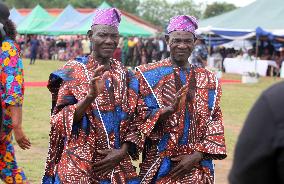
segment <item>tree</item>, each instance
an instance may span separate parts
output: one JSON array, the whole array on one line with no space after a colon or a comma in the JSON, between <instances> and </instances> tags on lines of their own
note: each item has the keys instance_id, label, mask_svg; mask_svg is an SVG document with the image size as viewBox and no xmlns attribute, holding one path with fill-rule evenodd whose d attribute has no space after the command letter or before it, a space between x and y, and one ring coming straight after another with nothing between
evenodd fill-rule
<instances>
[{"instance_id":1,"label":"tree","mask_svg":"<svg viewBox=\"0 0 284 184\"><path fill-rule=\"evenodd\" d=\"M105 2L107 2L114 7L118 7L117 8L125 11L130 13L137 14L138 14L137 12L137 8L140 4L140 0L108 0Z\"/></svg>"},{"instance_id":2,"label":"tree","mask_svg":"<svg viewBox=\"0 0 284 184\"><path fill-rule=\"evenodd\" d=\"M201 14L201 12L198 6L191 0L187 0L179 1L175 3L169 3L165 0L144 0L142 4L141 2L138 8L139 15L144 19L149 21L156 25L163 26L164 28L167 24L170 18L176 15L184 15L182 14L197 16L195 17L199 18Z\"/></svg>"},{"instance_id":3,"label":"tree","mask_svg":"<svg viewBox=\"0 0 284 184\"><path fill-rule=\"evenodd\" d=\"M224 2L221 3L215 2L213 4L207 5L207 6L204 13L203 18L207 18L219 15L224 13L227 12L231 11L237 8L234 4L232 4Z\"/></svg>"}]
</instances>

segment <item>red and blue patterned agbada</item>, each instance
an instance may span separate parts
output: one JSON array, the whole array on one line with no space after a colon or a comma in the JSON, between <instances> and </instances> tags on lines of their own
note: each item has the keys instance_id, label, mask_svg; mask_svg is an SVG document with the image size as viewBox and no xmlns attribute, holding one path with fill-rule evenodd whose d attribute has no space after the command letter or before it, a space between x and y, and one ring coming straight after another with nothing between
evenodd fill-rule
<instances>
[{"instance_id":1,"label":"red and blue patterned agbada","mask_svg":"<svg viewBox=\"0 0 284 184\"><path fill-rule=\"evenodd\" d=\"M136 173L130 157L134 159L138 159L138 150L141 150L142 144L141 139L135 130L136 126L131 122L136 106L137 81L133 77L134 75L123 67L120 62L112 59L108 77L102 92L91 105L83 118L80 126L73 124L73 118L76 106L78 102L85 98L89 90L89 83L94 74L94 70L98 67L98 63L91 57L84 58L78 58L73 61L69 61L62 69L55 72L51 75L48 86L53 95L53 101L57 102L52 112L51 121L50 144L45 173L42 183L47 184L74 183L91 184L108 184L112 183L125 184L138 184L139 180ZM104 158L104 157L98 154L96 150L111 149L119 149L124 142L132 142L131 147L129 151L129 155L110 173L105 176L99 173L94 172L92 166L94 163ZM62 82L62 85L57 84Z\"/></svg>"},{"instance_id":2,"label":"red and blue patterned agbada","mask_svg":"<svg viewBox=\"0 0 284 184\"><path fill-rule=\"evenodd\" d=\"M137 107L138 107L136 121L140 130L145 134L146 138L142 164L140 164L140 175L141 183L145 184L147 183L164 184L168 183L175 184L182 183L197 184L210 184L214 182L214 169L212 159L224 159L226 156L226 150L224 136L224 130L220 106L221 88L214 74L203 68L194 68L191 64L191 68L183 69L173 66L170 58L154 63L137 67L137 76L139 83L139 97ZM194 151L203 152L203 160L190 172L183 177L175 181L171 177L169 173L176 164L170 159L180 155L193 153ZM172 104L178 90L185 85L189 85L192 93L188 93L187 100L180 110L171 115L162 125L157 123L162 108Z\"/></svg>"}]
</instances>

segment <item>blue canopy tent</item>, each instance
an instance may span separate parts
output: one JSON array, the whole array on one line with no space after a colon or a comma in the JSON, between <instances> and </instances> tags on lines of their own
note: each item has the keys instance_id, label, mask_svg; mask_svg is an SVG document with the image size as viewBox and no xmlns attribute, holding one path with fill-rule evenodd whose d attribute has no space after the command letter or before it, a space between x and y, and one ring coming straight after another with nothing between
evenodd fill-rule
<instances>
[{"instance_id":1,"label":"blue canopy tent","mask_svg":"<svg viewBox=\"0 0 284 184\"><path fill-rule=\"evenodd\" d=\"M83 21L88 17L91 15L87 14L84 14L80 13L70 5L68 5L61 13L58 17L42 34L54 35L58 35L65 34L64 30L68 30L73 27L77 24Z\"/></svg>"},{"instance_id":2,"label":"blue canopy tent","mask_svg":"<svg viewBox=\"0 0 284 184\"><path fill-rule=\"evenodd\" d=\"M240 39L238 40L245 39L251 38L255 36L255 31L253 30L241 30L225 29L211 29L212 33L217 35L221 37L226 39L233 40Z\"/></svg>"},{"instance_id":3,"label":"blue canopy tent","mask_svg":"<svg viewBox=\"0 0 284 184\"><path fill-rule=\"evenodd\" d=\"M204 38L206 42L206 44L211 46L212 47L218 46L231 41L231 40L220 37L216 37L206 36Z\"/></svg>"},{"instance_id":4,"label":"blue canopy tent","mask_svg":"<svg viewBox=\"0 0 284 184\"><path fill-rule=\"evenodd\" d=\"M10 15L9 17L17 26L25 17L20 14L15 8L12 8L10 11Z\"/></svg>"}]
</instances>

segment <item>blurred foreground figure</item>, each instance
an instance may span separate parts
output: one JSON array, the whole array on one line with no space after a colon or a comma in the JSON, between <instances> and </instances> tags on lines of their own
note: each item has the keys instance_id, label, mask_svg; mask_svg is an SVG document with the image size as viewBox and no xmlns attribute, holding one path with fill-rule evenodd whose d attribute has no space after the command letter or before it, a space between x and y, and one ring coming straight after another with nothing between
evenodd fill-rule
<instances>
[{"instance_id":1,"label":"blurred foreground figure","mask_svg":"<svg viewBox=\"0 0 284 184\"><path fill-rule=\"evenodd\" d=\"M1 67L0 72L0 84L1 106L3 113L0 118L3 119L3 124L0 133L0 179L6 183L12 184L19 183L23 184L27 183L27 179L22 169L18 167L15 156L15 151L12 142L12 131L14 131L15 138L19 146L23 149L29 149L31 145L30 141L24 134L22 126L22 107L24 94L23 73L23 64L20 55L20 47L15 43L16 33L16 29L13 23L9 18L10 13L8 7L4 4L0 2L0 63Z\"/></svg>"},{"instance_id":2,"label":"blurred foreground figure","mask_svg":"<svg viewBox=\"0 0 284 184\"><path fill-rule=\"evenodd\" d=\"M198 27L196 17L181 15L172 18L168 26L168 34L165 39L170 48L170 57L155 63L144 65L137 67L137 75L139 82L139 95L137 115L138 119L136 121L142 123L139 127L146 137L142 163L140 169L141 183L149 183L162 184L166 183L175 184L183 183L190 184L209 184L214 183L214 166L212 160L217 159L224 159L226 156L226 150L224 136L224 130L221 110L219 105L221 96L221 87L213 73L203 68L196 68L187 61L194 47L195 35L195 31Z\"/></svg>"},{"instance_id":3,"label":"blurred foreground figure","mask_svg":"<svg viewBox=\"0 0 284 184\"><path fill-rule=\"evenodd\" d=\"M251 110L246 120L243 128L238 139L237 145L236 147L234 160L232 169L229 176L229 180L231 184L266 184L270 183L280 184L284 184L284 92L284 82L281 82L264 91Z\"/></svg>"},{"instance_id":4,"label":"blurred foreground figure","mask_svg":"<svg viewBox=\"0 0 284 184\"><path fill-rule=\"evenodd\" d=\"M118 61L111 58L118 44L119 39L118 26L121 19L119 10L113 8L107 9L97 10L96 15L93 20L92 31L89 35L92 43L92 55L85 57L78 58L67 63L62 69L51 74L48 86L53 95L54 107L52 110L50 140L50 145L45 174L43 178L43 184L57 183L84 184L109 184L113 183L122 184L138 184L139 181L130 157L134 159L138 159L138 151L141 146L139 134L136 134L135 127L132 122L136 101L135 95L131 97L137 91L137 87L131 85L137 84L134 79L134 75L130 72Z\"/></svg>"}]
</instances>

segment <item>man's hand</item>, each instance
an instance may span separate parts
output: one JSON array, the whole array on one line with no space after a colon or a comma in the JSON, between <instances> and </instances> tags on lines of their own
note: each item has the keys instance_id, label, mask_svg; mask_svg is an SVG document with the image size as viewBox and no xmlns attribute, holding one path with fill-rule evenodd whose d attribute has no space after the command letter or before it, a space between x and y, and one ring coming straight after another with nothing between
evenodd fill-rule
<instances>
[{"instance_id":1,"label":"man's hand","mask_svg":"<svg viewBox=\"0 0 284 184\"><path fill-rule=\"evenodd\" d=\"M190 172L196 164L200 162L202 159L202 153L198 152L194 152L193 154L189 155L182 155L172 158L171 160L175 162L179 162L176 167L173 168L170 173L172 178L175 180L179 178L181 178L186 174Z\"/></svg>"},{"instance_id":2,"label":"man's hand","mask_svg":"<svg viewBox=\"0 0 284 184\"><path fill-rule=\"evenodd\" d=\"M172 106L174 112L175 112L180 109L185 102L186 99L186 95L188 91L188 86L186 85L184 86L176 93L173 105Z\"/></svg>"},{"instance_id":3,"label":"man's hand","mask_svg":"<svg viewBox=\"0 0 284 184\"><path fill-rule=\"evenodd\" d=\"M180 109L185 102L186 96L187 90L188 92L188 88L187 86L183 86L176 94L175 96L174 103L170 106L163 108L162 108L158 122L165 122L168 118L169 116L175 112Z\"/></svg>"},{"instance_id":4,"label":"man's hand","mask_svg":"<svg viewBox=\"0 0 284 184\"><path fill-rule=\"evenodd\" d=\"M96 172L105 176L106 175L112 171L123 159L127 154L128 149L128 145L123 144L122 148L120 149L114 149L100 150L96 151L100 154L105 156L105 158L103 160L99 161L94 164L94 172Z\"/></svg>"},{"instance_id":5,"label":"man's hand","mask_svg":"<svg viewBox=\"0 0 284 184\"><path fill-rule=\"evenodd\" d=\"M87 95L84 99L77 103L77 106L74 115L74 120L73 118L74 123L80 123L87 109L95 99L103 90L104 89L105 81L107 77L109 72L107 71L105 66L99 66L99 67L95 69L93 78L90 82L89 87L89 91Z\"/></svg>"},{"instance_id":6,"label":"man's hand","mask_svg":"<svg viewBox=\"0 0 284 184\"><path fill-rule=\"evenodd\" d=\"M103 66L99 66L96 70L95 68L93 79L90 82L90 89L88 95L89 96L94 98L92 99L94 99L103 91L105 80L109 72L107 70L106 72L106 67L102 65Z\"/></svg>"}]
</instances>

